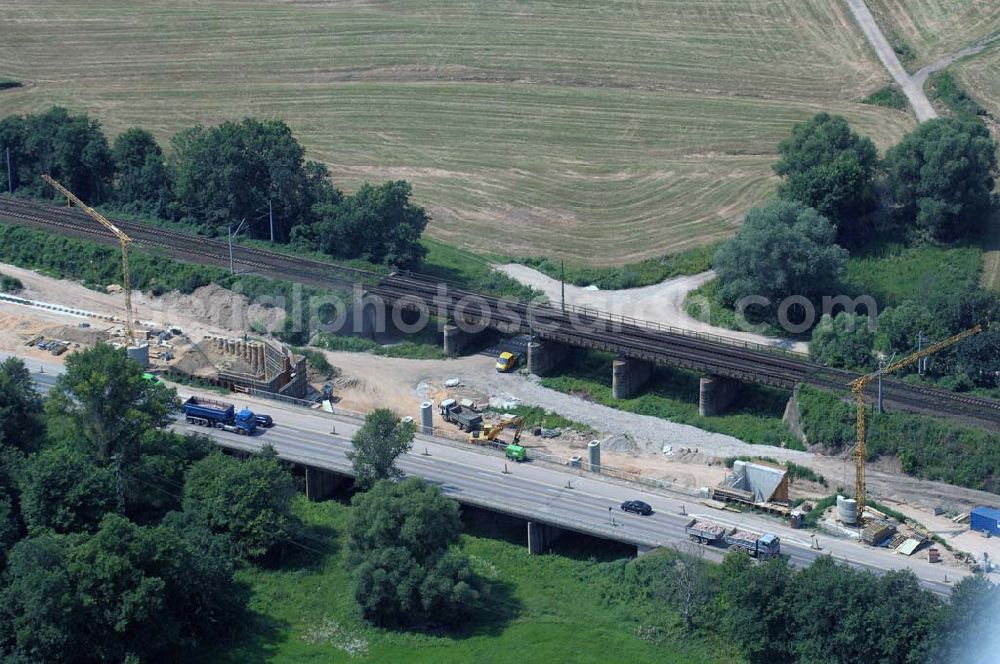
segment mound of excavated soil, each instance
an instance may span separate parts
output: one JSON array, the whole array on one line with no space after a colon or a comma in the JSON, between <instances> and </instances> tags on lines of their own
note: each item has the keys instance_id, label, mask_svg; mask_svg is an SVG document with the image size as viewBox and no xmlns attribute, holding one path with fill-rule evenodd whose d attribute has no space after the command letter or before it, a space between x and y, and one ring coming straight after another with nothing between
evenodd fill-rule
<instances>
[{"instance_id":1,"label":"mound of excavated soil","mask_svg":"<svg viewBox=\"0 0 1000 664\"><path fill-rule=\"evenodd\" d=\"M44 329L41 333L46 339L54 339L76 343L87 346L90 346L102 341L107 341L110 336L107 329L99 329L92 327L82 328L78 326L60 325L62 326L55 326Z\"/></svg>"},{"instance_id":2,"label":"mound of excavated soil","mask_svg":"<svg viewBox=\"0 0 1000 664\"><path fill-rule=\"evenodd\" d=\"M183 294L175 291L151 300L143 295L140 303L152 303L168 320L178 318L192 318L222 328L241 331L250 329L255 322L270 330L277 328L286 316L283 309L250 301L244 296L216 285L212 284L197 289L192 294Z\"/></svg>"}]
</instances>

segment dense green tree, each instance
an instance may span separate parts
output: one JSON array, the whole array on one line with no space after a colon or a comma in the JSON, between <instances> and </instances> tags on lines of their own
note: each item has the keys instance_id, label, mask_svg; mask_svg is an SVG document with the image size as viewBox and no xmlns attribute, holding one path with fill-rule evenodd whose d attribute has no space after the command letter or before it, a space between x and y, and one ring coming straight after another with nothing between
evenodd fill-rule
<instances>
[{"instance_id":1,"label":"dense green tree","mask_svg":"<svg viewBox=\"0 0 1000 664\"><path fill-rule=\"evenodd\" d=\"M779 143L779 161L773 166L776 173L786 179L779 188L781 198L800 202L815 209L838 227L840 240L858 231L857 218L871 211L874 206L874 177L877 164L877 151L873 142L852 132L845 117L819 113L807 122L794 125L791 136Z\"/></svg>"},{"instance_id":2,"label":"dense green tree","mask_svg":"<svg viewBox=\"0 0 1000 664\"><path fill-rule=\"evenodd\" d=\"M794 630L788 604L785 598L794 573L783 558L776 558L754 565L745 553L736 552L727 555L723 563L721 591L719 597L725 610L727 628L731 636L742 648L750 664L781 664L794 662L791 651Z\"/></svg>"},{"instance_id":3,"label":"dense green tree","mask_svg":"<svg viewBox=\"0 0 1000 664\"><path fill-rule=\"evenodd\" d=\"M237 562L230 553L230 542L224 537L214 534L195 519L178 511L167 515L159 526L148 531L159 549L155 562L157 574L167 580L165 591L165 604L176 629L163 644L169 649L172 644L182 650L195 651L200 644L216 641L239 630L248 599L247 590L237 585L233 576Z\"/></svg>"},{"instance_id":4,"label":"dense green tree","mask_svg":"<svg viewBox=\"0 0 1000 664\"><path fill-rule=\"evenodd\" d=\"M25 523L32 534L46 530L62 533L70 533L95 529L106 513L115 511L118 503L118 487L113 468L99 466L80 450L68 445L57 445L32 455L25 465L22 479L21 510Z\"/></svg>"},{"instance_id":5,"label":"dense green tree","mask_svg":"<svg viewBox=\"0 0 1000 664\"><path fill-rule=\"evenodd\" d=\"M402 454L410 450L416 430L414 422L403 422L394 411L382 408L374 410L366 416L364 425L360 427L352 439L352 450L346 455L353 465L357 484L362 488L367 488L380 480L401 478L404 473L395 466L396 459Z\"/></svg>"},{"instance_id":6,"label":"dense green tree","mask_svg":"<svg viewBox=\"0 0 1000 664\"><path fill-rule=\"evenodd\" d=\"M935 238L948 240L968 235L982 228L990 209L994 180L992 173L996 166L996 147L983 123L961 119L935 119L922 124L886 153L884 163L886 188L896 213L904 223L913 224Z\"/></svg>"},{"instance_id":7,"label":"dense green tree","mask_svg":"<svg viewBox=\"0 0 1000 664\"><path fill-rule=\"evenodd\" d=\"M996 628L996 618L1000 613L1000 587L983 576L978 574L963 579L956 584L952 592L950 606L946 606L940 613L933 651L927 662L960 662L964 664L994 664L1000 647L1000 640Z\"/></svg>"},{"instance_id":8,"label":"dense green tree","mask_svg":"<svg viewBox=\"0 0 1000 664\"><path fill-rule=\"evenodd\" d=\"M954 334L991 321L1000 319L1000 297L995 293L982 288L977 283L954 283L935 290L926 300L927 307L933 313L934 319L941 327L942 336Z\"/></svg>"},{"instance_id":9,"label":"dense green tree","mask_svg":"<svg viewBox=\"0 0 1000 664\"><path fill-rule=\"evenodd\" d=\"M183 509L213 532L229 538L235 554L246 559L260 559L276 551L295 531L296 520L291 511L291 504L295 494L295 483L290 473L282 467L273 453L256 455L245 460L240 460L215 453L192 465L187 472L183 495Z\"/></svg>"},{"instance_id":10,"label":"dense green tree","mask_svg":"<svg viewBox=\"0 0 1000 664\"><path fill-rule=\"evenodd\" d=\"M418 268L427 251L418 241L429 220L426 210L410 202L411 186L406 181L395 181L376 186L367 183L352 195L345 198L338 204L317 207L317 212L323 218L315 224L296 233L296 239L333 256L344 258L358 258L404 268Z\"/></svg>"},{"instance_id":11,"label":"dense green tree","mask_svg":"<svg viewBox=\"0 0 1000 664\"><path fill-rule=\"evenodd\" d=\"M352 499L352 508L348 529L350 541L350 555L363 554L385 548L401 547L410 552L419 562L441 554L458 541L461 531L458 503L442 495L438 487L418 478L410 478L402 482L380 481L366 492L358 494Z\"/></svg>"},{"instance_id":12,"label":"dense green tree","mask_svg":"<svg viewBox=\"0 0 1000 664\"><path fill-rule=\"evenodd\" d=\"M127 515L138 523L155 523L170 511L183 508L179 487L183 486L185 473L192 464L206 457L218 448L209 437L201 435L182 435L168 431L153 431L142 437L139 442L138 457L125 478L127 489Z\"/></svg>"},{"instance_id":13,"label":"dense green tree","mask_svg":"<svg viewBox=\"0 0 1000 664\"><path fill-rule=\"evenodd\" d=\"M66 536L44 535L20 541L11 551L0 595L1 629L0 658L15 657L28 662L50 662L56 664L78 662L87 650L86 641L87 627L79 597L76 593L68 569L68 558L71 542Z\"/></svg>"},{"instance_id":14,"label":"dense green tree","mask_svg":"<svg viewBox=\"0 0 1000 664\"><path fill-rule=\"evenodd\" d=\"M131 128L119 135L115 141L112 152L116 171L116 186L114 197L116 204L125 210L165 217L170 216L170 206L173 200L173 183L165 162L162 150L151 133L141 128Z\"/></svg>"},{"instance_id":15,"label":"dense green tree","mask_svg":"<svg viewBox=\"0 0 1000 664\"><path fill-rule=\"evenodd\" d=\"M107 140L99 122L81 114L75 115L60 107L53 107L43 113L6 120L3 127L4 139L12 143L11 154L12 164L16 164L15 181L29 194L44 198L59 198L58 194L40 179L41 174L51 175L87 203L94 205L104 202L110 193L114 166Z\"/></svg>"},{"instance_id":16,"label":"dense green tree","mask_svg":"<svg viewBox=\"0 0 1000 664\"><path fill-rule=\"evenodd\" d=\"M129 467L138 455L138 442L146 432L163 427L170 421L170 413L176 401L175 391L142 379L143 368L128 357L124 349L116 349L106 344L99 344L92 348L69 356L66 361L66 371L57 380L46 401L46 413L50 428L64 439L76 440L100 464L109 463L116 454L120 465Z\"/></svg>"},{"instance_id":17,"label":"dense green tree","mask_svg":"<svg viewBox=\"0 0 1000 664\"><path fill-rule=\"evenodd\" d=\"M141 528L118 515L107 514L94 534L69 536L43 535L26 540L13 547L0 596L0 657L19 658L31 662L101 662L185 660L200 645L230 633L238 623L247 597L233 582L233 564L226 552L227 543L196 525L184 521L180 515L155 528Z\"/></svg>"},{"instance_id":18,"label":"dense green tree","mask_svg":"<svg viewBox=\"0 0 1000 664\"><path fill-rule=\"evenodd\" d=\"M288 241L294 225L311 221L311 208L325 196L336 198L335 192L326 181L325 167L304 160L304 150L292 135L291 129L283 122L274 120L262 121L248 118L239 123L227 122L212 128L195 127L181 132L173 138L177 196L184 215L219 234L224 234L229 223L235 225L245 218L250 238L269 239L269 200L273 211L275 240Z\"/></svg>"},{"instance_id":19,"label":"dense green tree","mask_svg":"<svg viewBox=\"0 0 1000 664\"><path fill-rule=\"evenodd\" d=\"M773 200L762 207L749 210L743 225L734 237L721 247L713 260L720 284L720 296L729 307L747 296L763 296L776 305L786 297L797 295L815 302L820 296L835 294L846 269L847 252L835 243L835 231L832 224L814 210L796 202Z\"/></svg>"},{"instance_id":20,"label":"dense green tree","mask_svg":"<svg viewBox=\"0 0 1000 664\"><path fill-rule=\"evenodd\" d=\"M923 335L924 339L943 339L945 335L944 327L935 319L934 314L926 305L907 300L895 307L887 308L880 313L877 321L878 325L875 343L877 349L889 354L896 353L903 357L917 349L919 335Z\"/></svg>"},{"instance_id":21,"label":"dense green tree","mask_svg":"<svg viewBox=\"0 0 1000 664\"><path fill-rule=\"evenodd\" d=\"M93 644L89 661L121 661L130 654L144 661L157 661L191 651L207 636L215 637L230 630L223 624L237 616L239 596L232 582L232 564L224 551L225 544L220 542L201 550L208 542L203 535L189 537L187 531L176 524L154 528L140 527L117 515L107 515L98 531L72 548L68 555L67 566L77 595L81 600L89 642Z\"/></svg>"},{"instance_id":22,"label":"dense green tree","mask_svg":"<svg viewBox=\"0 0 1000 664\"><path fill-rule=\"evenodd\" d=\"M30 373L22 360L18 358L10 357L0 363L0 446L9 446L25 451L30 451L36 448L42 432L40 413L42 403L32 381Z\"/></svg>"},{"instance_id":23,"label":"dense green tree","mask_svg":"<svg viewBox=\"0 0 1000 664\"><path fill-rule=\"evenodd\" d=\"M853 571L824 556L796 574L790 586L787 601L795 608L792 649L797 661L825 661L842 663L868 661L903 664L920 660L929 644L930 623L936 603L933 595L922 589L912 572L891 571L881 577L869 572ZM912 600L887 612L880 603L880 598L906 596Z\"/></svg>"},{"instance_id":24,"label":"dense green tree","mask_svg":"<svg viewBox=\"0 0 1000 664\"><path fill-rule=\"evenodd\" d=\"M991 323L983 332L965 340L956 347L956 370L970 378L975 385L990 388L1000 386L1000 323Z\"/></svg>"},{"instance_id":25,"label":"dense green tree","mask_svg":"<svg viewBox=\"0 0 1000 664\"><path fill-rule=\"evenodd\" d=\"M3 569L9 549L20 539L20 529L15 508L10 497L6 492L2 491L3 487L0 485L0 569Z\"/></svg>"},{"instance_id":26,"label":"dense green tree","mask_svg":"<svg viewBox=\"0 0 1000 664\"><path fill-rule=\"evenodd\" d=\"M163 619L166 612L165 593L167 582L150 569L157 554L156 543L141 529L120 516L106 515L96 533L72 548L67 558L67 569L83 608L81 617L87 626L96 661L121 661L127 655L138 655L147 648L157 650L166 629L172 627Z\"/></svg>"},{"instance_id":27,"label":"dense green tree","mask_svg":"<svg viewBox=\"0 0 1000 664\"><path fill-rule=\"evenodd\" d=\"M480 599L481 589L464 556L449 548L458 541L461 530L457 503L441 495L438 488L419 479L412 478L400 483L380 481L367 492L354 497L348 525L348 560L353 569L355 598L365 619L380 625L435 623L453 623L468 615L468 607Z\"/></svg>"},{"instance_id":28,"label":"dense green tree","mask_svg":"<svg viewBox=\"0 0 1000 664\"><path fill-rule=\"evenodd\" d=\"M870 328L868 316L852 315L842 311L834 319L828 314L823 316L820 322L813 331L809 349L811 360L825 366L845 368L865 372L872 370L873 366L872 350L875 334Z\"/></svg>"},{"instance_id":29,"label":"dense green tree","mask_svg":"<svg viewBox=\"0 0 1000 664\"><path fill-rule=\"evenodd\" d=\"M0 119L0 155L3 159L0 163L0 192L6 193L10 190L19 188L24 182L30 178L30 164L25 156L26 152L24 147L25 135L25 122L23 116L10 115ZM13 182L9 184L6 157L8 149L11 155L11 174ZM14 156L18 157L15 163Z\"/></svg>"}]
</instances>

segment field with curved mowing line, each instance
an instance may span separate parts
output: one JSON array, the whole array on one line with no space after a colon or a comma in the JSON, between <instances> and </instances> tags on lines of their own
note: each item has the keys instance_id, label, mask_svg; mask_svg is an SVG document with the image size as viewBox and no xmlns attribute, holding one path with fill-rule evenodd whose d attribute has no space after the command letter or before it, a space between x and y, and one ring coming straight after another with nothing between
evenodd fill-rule
<instances>
[{"instance_id":1,"label":"field with curved mowing line","mask_svg":"<svg viewBox=\"0 0 1000 664\"><path fill-rule=\"evenodd\" d=\"M770 170L777 142L798 122L821 110L842 113L885 148L914 124L907 113L856 103L888 79L840 3L823 0L625 0L599 3L583 0L402 3L376 0L338 3L302 0L182 0L166 3L119 0L9 0L0 7L0 74L26 81L26 87L0 93L0 114L40 110L55 102L97 115L113 133L132 125L149 126L162 140L184 126L252 115L285 119L314 157L328 163L339 185L350 190L364 181L403 177L413 182L418 200L434 214L430 234L472 249L509 254L548 254L597 265L619 264L708 242L731 233L746 208L764 199L776 186Z\"/></svg>"},{"instance_id":2,"label":"field with curved mowing line","mask_svg":"<svg viewBox=\"0 0 1000 664\"><path fill-rule=\"evenodd\" d=\"M970 45L980 39L1000 32L1000 4L993 0L865 0L891 44L894 37L904 40L913 51L914 59L912 63L904 63L911 72L941 57Z\"/></svg>"}]
</instances>

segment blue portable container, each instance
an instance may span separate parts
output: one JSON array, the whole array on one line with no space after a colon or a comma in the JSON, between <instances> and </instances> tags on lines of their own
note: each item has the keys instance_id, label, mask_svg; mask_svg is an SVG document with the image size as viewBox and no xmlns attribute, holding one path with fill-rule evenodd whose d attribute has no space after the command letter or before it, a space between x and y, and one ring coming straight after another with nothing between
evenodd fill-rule
<instances>
[{"instance_id":1,"label":"blue portable container","mask_svg":"<svg viewBox=\"0 0 1000 664\"><path fill-rule=\"evenodd\" d=\"M981 506L973 509L970 518L970 525L971 529L983 532L989 532L990 534L1000 536L1000 510Z\"/></svg>"}]
</instances>

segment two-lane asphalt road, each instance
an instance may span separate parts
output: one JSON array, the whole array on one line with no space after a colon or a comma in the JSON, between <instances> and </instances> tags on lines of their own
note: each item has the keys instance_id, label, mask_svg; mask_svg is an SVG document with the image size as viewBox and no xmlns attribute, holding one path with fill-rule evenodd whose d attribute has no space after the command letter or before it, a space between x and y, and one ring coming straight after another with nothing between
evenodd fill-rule
<instances>
[{"instance_id":1,"label":"two-lane asphalt road","mask_svg":"<svg viewBox=\"0 0 1000 664\"><path fill-rule=\"evenodd\" d=\"M688 540L683 527L692 516L700 516L724 525L777 533L782 539L782 550L798 568L809 564L821 555L830 555L850 565L879 572L895 569L912 569L927 588L945 596L953 583L969 573L965 570L905 557L885 549L868 547L855 542L791 529L780 520L759 514L739 514L709 509L692 495L657 490L553 464L535 462L519 464L505 460L501 453L419 433L412 450L400 458L399 465L407 474L419 476L440 485L444 493L466 504L646 548L677 545ZM352 436L362 420L264 400L233 397L229 400L275 417L276 426L249 437L186 424L181 417L174 426L176 431L207 434L229 449L255 450L270 444L284 460L349 475L352 467L346 457ZM47 391L62 368L57 365L42 366L36 360L28 363L40 391ZM627 499L641 499L653 506L655 513L646 517L621 512L619 505ZM705 547L706 556L718 560L726 552L719 547ZM191 392L183 387L179 391L185 397Z\"/></svg>"}]
</instances>

